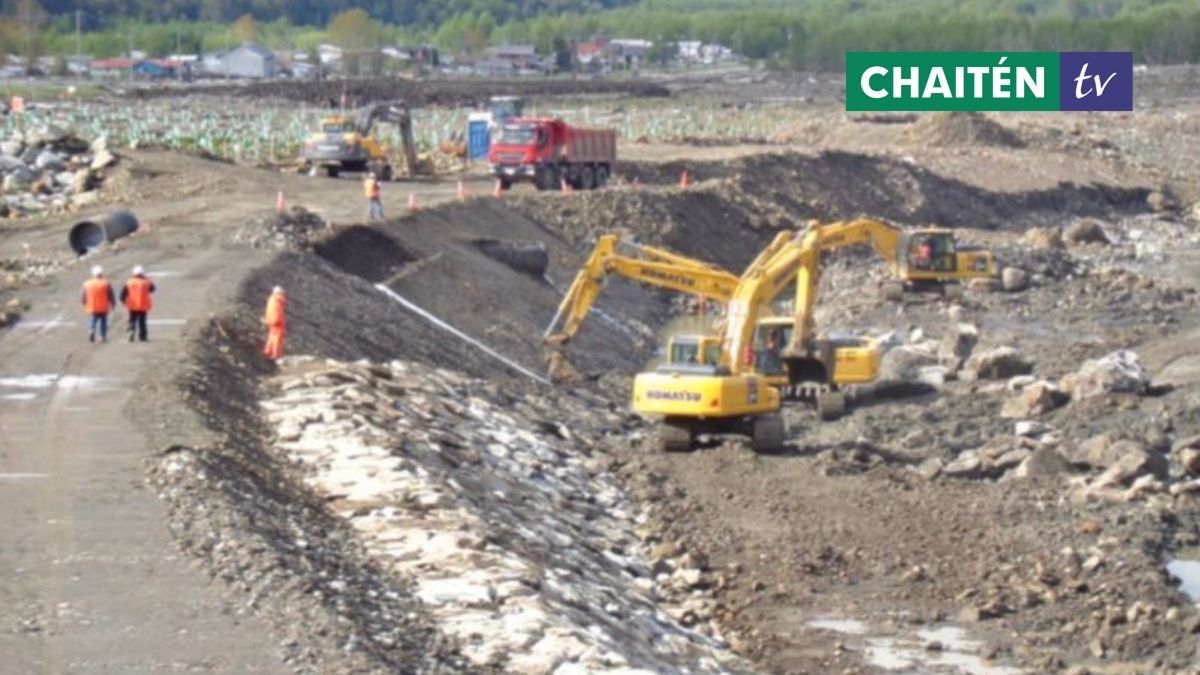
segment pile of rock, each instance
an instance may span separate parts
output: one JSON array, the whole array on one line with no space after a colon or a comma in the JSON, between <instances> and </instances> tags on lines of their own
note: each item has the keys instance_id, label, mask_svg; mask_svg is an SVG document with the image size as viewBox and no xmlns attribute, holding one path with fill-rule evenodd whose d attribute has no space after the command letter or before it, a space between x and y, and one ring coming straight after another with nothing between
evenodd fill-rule
<instances>
[{"instance_id":1,"label":"pile of rock","mask_svg":"<svg viewBox=\"0 0 1200 675\"><path fill-rule=\"evenodd\" d=\"M479 667L517 673L584 672L734 672L744 669L711 625L691 629L664 614L656 598L655 569L636 535L632 503L595 449L609 421L590 394L558 394L552 399L500 391L498 386L410 363L354 364L289 357L274 383L280 394L262 404L277 433L275 447L334 514L350 523L364 549L382 568L407 581L442 631L459 642L463 654ZM706 582L689 569L673 569L666 582L690 588ZM596 420L597 428L566 428L559 419ZM688 623L698 623L703 613L695 608Z\"/></svg>"},{"instance_id":2,"label":"pile of rock","mask_svg":"<svg viewBox=\"0 0 1200 675\"><path fill-rule=\"evenodd\" d=\"M117 156L108 147L106 138L102 136L90 142L58 127L51 126L27 131L14 130L8 138L0 142L0 185L3 191L3 200L0 204L0 217L22 216L85 207L96 202L95 190L102 181L105 170L119 162Z\"/></svg>"},{"instance_id":3,"label":"pile of rock","mask_svg":"<svg viewBox=\"0 0 1200 675\"><path fill-rule=\"evenodd\" d=\"M300 206L293 206L289 210L250 222L235 233L234 238L235 243L257 248L298 251L305 250L316 236L329 230L330 225L318 215Z\"/></svg>"}]
</instances>

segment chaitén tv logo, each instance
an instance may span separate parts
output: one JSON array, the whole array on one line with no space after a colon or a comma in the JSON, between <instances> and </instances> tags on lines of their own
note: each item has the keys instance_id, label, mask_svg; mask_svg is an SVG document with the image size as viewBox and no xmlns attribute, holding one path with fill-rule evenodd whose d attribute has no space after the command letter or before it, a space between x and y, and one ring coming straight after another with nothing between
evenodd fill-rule
<instances>
[{"instance_id":1,"label":"chait\u00e9n tv logo","mask_svg":"<svg viewBox=\"0 0 1200 675\"><path fill-rule=\"evenodd\" d=\"M846 111L1131 111L1133 107L1133 52L848 52L846 62Z\"/></svg>"}]
</instances>

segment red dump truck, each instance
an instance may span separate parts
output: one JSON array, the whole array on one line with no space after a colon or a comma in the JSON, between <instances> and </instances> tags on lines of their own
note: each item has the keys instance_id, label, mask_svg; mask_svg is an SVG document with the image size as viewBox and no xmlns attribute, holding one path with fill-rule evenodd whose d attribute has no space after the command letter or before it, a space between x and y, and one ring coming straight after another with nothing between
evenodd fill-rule
<instances>
[{"instance_id":1,"label":"red dump truck","mask_svg":"<svg viewBox=\"0 0 1200 675\"><path fill-rule=\"evenodd\" d=\"M616 131L611 129L585 129L571 126L559 119L533 118L510 118L502 127L498 128L489 150L488 158L494 175L498 178L502 189L509 189L514 182L530 181L540 190L558 190L564 181L575 189L593 189L603 186L612 174L616 158Z\"/></svg>"}]
</instances>

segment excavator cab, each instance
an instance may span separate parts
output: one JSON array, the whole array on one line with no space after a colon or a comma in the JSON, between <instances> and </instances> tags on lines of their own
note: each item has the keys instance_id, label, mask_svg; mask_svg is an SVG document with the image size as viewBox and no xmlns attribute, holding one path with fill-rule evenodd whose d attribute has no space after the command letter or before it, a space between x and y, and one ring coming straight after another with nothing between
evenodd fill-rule
<instances>
[{"instance_id":1,"label":"excavator cab","mask_svg":"<svg viewBox=\"0 0 1200 675\"><path fill-rule=\"evenodd\" d=\"M917 273L931 273L944 274L957 272L956 243L953 233L945 230L918 230L910 235L907 255L910 271Z\"/></svg>"},{"instance_id":2,"label":"excavator cab","mask_svg":"<svg viewBox=\"0 0 1200 675\"><path fill-rule=\"evenodd\" d=\"M667 362L669 366L686 365L698 365L715 366L720 363L721 342L716 336L694 335L672 336L668 344L668 357Z\"/></svg>"}]
</instances>

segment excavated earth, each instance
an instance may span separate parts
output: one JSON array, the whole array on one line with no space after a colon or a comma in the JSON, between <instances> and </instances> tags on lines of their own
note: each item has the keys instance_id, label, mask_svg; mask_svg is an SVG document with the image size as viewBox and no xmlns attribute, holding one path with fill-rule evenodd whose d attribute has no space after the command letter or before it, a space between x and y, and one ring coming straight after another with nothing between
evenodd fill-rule
<instances>
[{"instance_id":1,"label":"excavated earth","mask_svg":"<svg viewBox=\"0 0 1200 675\"><path fill-rule=\"evenodd\" d=\"M1200 542L1196 471L1200 469L1200 382L1196 362L1197 214L1151 183L1054 182L1029 190L993 189L892 156L837 151L813 154L788 152L685 165L699 183L685 191L671 187L684 164L631 163L619 188L574 195L520 193L442 205L375 225L323 226L304 211L245 225L224 246L279 249L273 261L241 282L234 307L256 307L273 284L289 289L289 354L276 368L258 358L258 317L245 308L224 312L193 328L185 365L165 371L210 428L211 444L167 447L149 467L179 541L252 610L273 621L286 662L307 672L1026 672L1181 672L1196 666L1200 613L1167 571L1166 564ZM877 336L887 348L881 381L853 392L848 416L826 423L800 403L787 408L788 446L776 455L757 455L736 438L709 438L692 454L658 454L651 443L653 427L627 410L629 380L655 355L663 327L689 303L615 279L566 353L581 378L567 386L546 383L540 334L596 235L612 230L740 271L779 229L866 214L905 226L948 225L966 243L989 246L1007 270L1001 279L973 285L960 303L917 294L898 304L882 299L883 265L866 251L831 255L823 277L818 326ZM950 144L961 132L1019 154L1026 146L970 117L915 126Z\"/></svg>"},{"instance_id":2,"label":"excavated earth","mask_svg":"<svg viewBox=\"0 0 1200 675\"><path fill-rule=\"evenodd\" d=\"M404 100L411 106L482 106L498 91L520 96L604 95L646 97L663 97L670 93L663 85L643 80L602 80L516 79L498 82L493 80L448 80L410 81L391 78L374 79L306 81L274 81L247 86L228 84L181 87L161 86L138 88L130 90L135 98L146 99L203 96L283 99L315 105L338 106L344 95L350 107L366 105L376 101Z\"/></svg>"}]
</instances>

